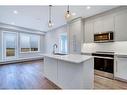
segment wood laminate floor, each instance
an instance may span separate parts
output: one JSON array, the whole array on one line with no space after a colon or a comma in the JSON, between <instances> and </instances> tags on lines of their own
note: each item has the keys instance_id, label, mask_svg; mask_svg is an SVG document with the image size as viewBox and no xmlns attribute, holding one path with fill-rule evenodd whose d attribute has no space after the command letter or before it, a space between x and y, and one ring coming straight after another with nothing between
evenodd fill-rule
<instances>
[{"instance_id":1,"label":"wood laminate floor","mask_svg":"<svg viewBox=\"0 0 127 95\"><path fill-rule=\"evenodd\" d=\"M40 60L36 61L26 62L14 64L0 65L0 89L58 89L58 87L51 82L46 79L43 75L43 60Z\"/></svg>"},{"instance_id":2,"label":"wood laminate floor","mask_svg":"<svg viewBox=\"0 0 127 95\"><path fill-rule=\"evenodd\" d=\"M114 89L118 90L121 89L119 90L123 89L127 89L127 82L117 81L119 80L114 80L107 78L96 75L95 74L94 81L94 89L102 89L113 90Z\"/></svg>"},{"instance_id":3,"label":"wood laminate floor","mask_svg":"<svg viewBox=\"0 0 127 95\"><path fill-rule=\"evenodd\" d=\"M43 76L43 60L37 60L39 61L24 62L15 64L1 65L0 66L0 89L61 89L58 87ZM115 80L113 80L99 76L95 75L94 85L94 89L127 89L127 83Z\"/></svg>"}]
</instances>

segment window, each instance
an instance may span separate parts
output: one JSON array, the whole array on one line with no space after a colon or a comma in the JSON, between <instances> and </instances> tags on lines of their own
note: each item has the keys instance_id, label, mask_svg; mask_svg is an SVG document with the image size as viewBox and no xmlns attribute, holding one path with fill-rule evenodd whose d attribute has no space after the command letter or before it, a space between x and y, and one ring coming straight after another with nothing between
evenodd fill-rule
<instances>
[{"instance_id":1,"label":"window","mask_svg":"<svg viewBox=\"0 0 127 95\"><path fill-rule=\"evenodd\" d=\"M20 44L21 52L29 52L30 50L30 36L26 34L21 34L20 37Z\"/></svg>"},{"instance_id":2,"label":"window","mask_svg":"<svg viewBox=\"0 0 127 95\"><path fill-rule=\"evenodd\" d=\"M3 58L5 59L14 57L18 56L16 55L17 47L17 34L14 32L10 32L4 31L3 34Z\"/></svg>"},{"instance_id":3,"label":"window","mask_svg":"<svg viewBox=\"0 0 127 95\"><path fill-rule=\"evenodd\" d=\"M40 45L39 46L40 42L39 44L40 40L40 36L38 35L33 35L21 33L20 36L20 46L21 52L35 52L39 51L39 47Z\"/></svg>"},{"instance_id":4,"label":"window","mask_svg":"<svg viewBox=\"0 0 127 95\"><path fill-rule=\"evenodd\" d=\"M67 35L66 34L62 34L60 37L60 52L65 53L69 52L67 50Z\"/></svg>"},{"instance_id":5,"label":"window","mask_svg":"<svg viewBox=\"0 0 127 95\"><path fill-rule=\"evenodd\" d=\"M30 44L31 46L31 51L38 51L39 38L39 36L32 35L31 38Z\"/></svg>"}]
</instances>

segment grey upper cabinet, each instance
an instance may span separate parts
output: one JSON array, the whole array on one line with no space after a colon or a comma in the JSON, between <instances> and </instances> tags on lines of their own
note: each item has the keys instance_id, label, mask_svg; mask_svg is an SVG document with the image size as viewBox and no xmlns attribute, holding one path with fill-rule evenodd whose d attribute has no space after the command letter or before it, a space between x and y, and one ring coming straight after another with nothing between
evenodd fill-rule
<instances>
[{"instance_id":1,"label":"grey upper cabinet","mask_svg":"<svg viewBox=\"0 0 127 95\"><path fill-rule=\"evenodd\" d=\"M103 19L103 30L104 32L113 31L114 33L114 16L112 15L107 15L109 16L104 16Z\"/></svg>"},{"instance_id":2,"label":"grey upper cabinet","mask_svg":"<svg viewBox=\"0 0 127 95\"><path fill-rule=\"evenodd\" d=\"M116 15L115 18L115 41L127 41L127 10L123 12Z\"/></svg>"},{"instance_id":3,"label":"grey upper cabinet","mask_svg":"<svg viewBox=\"0 0 127 95\"><path fill-rule=\"evenodd\" d=\"M94 40L94 32L93 34L94 30L94 26L92 25L94 25L93 21L86 21L84 24L84 42L87 43L92 43Z\"/></svg>"},{"instance_id":4,"label":"grey upper cabinet","mask_svg":"<svg viewBox=\"0 0 127 95\"><path fill-rule=\"evenodd\" d=\"M81 53L81 45L83 41L82 28L82 22L81 18L74 20L70 22L69 21L68 27L69 25L68 29L69 27L69 53L73 54L77 54Z\"/></svg>"},{"instance_id":5,"label":"grey upper cabinet","mask_svg":"<svg viewBox=\"0 0 127 95\"><path fill-rule=\"evenodd\" d=\"M114 31L114 16L112 15L108 15L104 16L101 16L97 18L92 19L88 19L85 21L84 22L84 42L86 43L90 43L94 42L94 34L106 32L111 31L115 32Z\"/></svg>"},{"instance_id":6,"label":"grey upper cabinet","mask_svg":"<svg viewBox=\"0 0 127 95\"><path fill-rule=\"evenodd\" d=\"M94 34L107 32L111 31L114 32L114 41L127 41L127 34L126 36L127 32L127 7L120 7L122 8L113 11L113 10L109 12L106 12L102 14L99 14L90 18L86 18L84 22L84 37L83 35L84 39L83 37L85 43L89 43L93 42L94 38Z\"/></svg>"},{"instance_id":7,"label":"grey upper cabinet","mask_svg":"<svg viewBox=\"0 0 127 95\"><path fill-rule=\"evenodd\" d=\"M110 31L114 31L114 16L112 15L105 15L107 16L103 16L98 18L94 20L94 33L101 33Z\"/></svg>"},{"instance_id":8,"label":"grey upper cabinet","mask_svg":"<svg viewBox=\"0 0 127 95\"><path fill-rule=\"evenodd\" d=\"M94 34L103 32L103 21L101 17L94 20Z\"/></svg>"}]
</instances>

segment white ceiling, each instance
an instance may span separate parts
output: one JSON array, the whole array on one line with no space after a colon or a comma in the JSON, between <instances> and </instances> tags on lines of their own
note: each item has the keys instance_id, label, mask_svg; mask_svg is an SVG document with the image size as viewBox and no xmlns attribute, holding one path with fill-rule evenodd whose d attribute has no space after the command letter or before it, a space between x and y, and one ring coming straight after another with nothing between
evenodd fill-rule
<instances>
[{"instance_id":1,"label":"white ceiling","mask_svg":"<svg viewBox=\"0 0 127 95\"><path fill-rule=\"evenodd\" d=\"M7 23L7 24L11 24L24 27L28 28L35 29L43 31L47 31L49 30L48 25L48 6L0 6L0 22ZM88 17L111 9L116 7L118 6L91 6L91 8L89 10L85 7L87 6L70 6L70 10L72 13L76 13L76 16L75 14L74 18L83 16L84 17ZM52 9L52 19L54 24L53 28L59 27L60 26L66 24L66 21L64 17L66 11L66 7L68 6L53 6ZM14 12L15 10L18 11L18 14L15 14Z\"/></svg>"}]
</instances>

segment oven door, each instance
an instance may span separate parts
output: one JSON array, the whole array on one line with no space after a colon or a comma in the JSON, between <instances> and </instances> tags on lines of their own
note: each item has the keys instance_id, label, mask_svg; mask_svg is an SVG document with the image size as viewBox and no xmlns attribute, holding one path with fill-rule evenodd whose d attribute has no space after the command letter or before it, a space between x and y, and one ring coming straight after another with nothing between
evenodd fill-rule
<instances>
[{"instance_id":1,"label":"oven door","mask_svg":"<svg viewBox=\"0 0 127 95\"><path fill-rule=\"evenodd\" d=\"M113 59L99 58L95 57L94 60L94 64L95 74L99 75L110 78L113 78L113 75L114 71L113 73L114 69L113 71L114 65L114 60Z\"/></svg>"}]
</instances>

